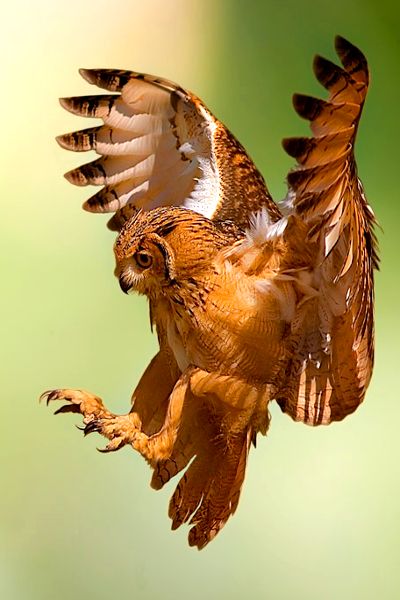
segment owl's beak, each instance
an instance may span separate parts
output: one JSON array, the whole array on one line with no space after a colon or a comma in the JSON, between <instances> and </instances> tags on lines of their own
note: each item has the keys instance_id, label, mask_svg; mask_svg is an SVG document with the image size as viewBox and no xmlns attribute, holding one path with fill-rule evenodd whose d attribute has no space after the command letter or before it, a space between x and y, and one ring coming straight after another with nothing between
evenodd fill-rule
<instances>
[{"instance_id":1,"label":"owl's beak","mask_svg":"<svg viewBox=\"0 0 400 600\"><path fill-rule=\"evenodd\" d=\"M132 287L132 284L128 283L123 277L120 277L119 280L119 284L121 288L122 291L127 295Z\"/></svg>"}]
</instances>

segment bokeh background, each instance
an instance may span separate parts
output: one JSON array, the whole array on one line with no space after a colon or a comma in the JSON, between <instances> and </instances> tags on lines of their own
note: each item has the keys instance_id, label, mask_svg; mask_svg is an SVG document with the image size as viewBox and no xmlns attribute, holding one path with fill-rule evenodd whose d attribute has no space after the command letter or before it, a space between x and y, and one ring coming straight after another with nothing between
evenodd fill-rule
<instances>
[{"instance_id":1,"label":"bokeh background","mask_svg":"<svg viewBox=\"0 0 400 600\"><path fill-rule=\"evenodd\" d=\"M1 65L1 282L1 390L0 597L9 600L201 599L266 598L276 600L396 599L400 597L400 508L399 287L400 217L398 194L399 84L399 3L390 0L282 1L105 0L33 1L16 0L2 6ZM131 391L157 346L148 326L146 301L122 295L113 274L112 234L105 229L105 219L79 210L89 190L73 188L60 176L83 158L58 149L53 136L86 125L60 109L56 97L94 92L77 74L78 66L130 68L166 76L195 91L241 140L264 174L275 199L285 196L284 176L292 162L281 149L281 137L305 133L307 128L290 107L292 92L324 94L312 77L311 60L316 51L333 59L333 37L337 32L351 40L367 53L372 73L372 84L359 133L357 152L360 173L384 233L379 232L383 268L377 277L377 350L375 374L364 405L344 422L316 430L292 422L274 406L271 432L251 453L246 481L238 512L215 541L200 553L186 546L187 529L170 533L166 507L172 488L156 493L149 488L149 471L144 461L128 449L105 457L94 450L103 441L92 436L86 439L73 427L80 420L72 416L56 417L36 400L42 390L54 387L84 387L100 394L116 412L127 410Z\"/></svg>"}]
</instances>

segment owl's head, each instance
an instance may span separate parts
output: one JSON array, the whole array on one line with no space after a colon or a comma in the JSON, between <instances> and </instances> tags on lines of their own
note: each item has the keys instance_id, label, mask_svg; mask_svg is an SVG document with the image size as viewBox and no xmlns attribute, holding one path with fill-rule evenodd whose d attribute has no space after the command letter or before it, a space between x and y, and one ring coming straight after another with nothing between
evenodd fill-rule
<instances>
[{"instance_id":1,"label":"owl's head","mask_svg":"<svg viewBox=\"0 0 400 600\"><path fill-rule=\"evenodd\" d=\"M122 289L126 293L133 291L153 297L167 292L168 288L176 283L181 284L190 279L192 283L206 273L212 266L213 259L220 249L232 242L237 234L228 228L226 234L207 218L191 210L180 207L164 207L145 212L140 211L124 225L116 241L114 249L116 260L115 274L118 278Z\"/></svg>"}]
</instances>

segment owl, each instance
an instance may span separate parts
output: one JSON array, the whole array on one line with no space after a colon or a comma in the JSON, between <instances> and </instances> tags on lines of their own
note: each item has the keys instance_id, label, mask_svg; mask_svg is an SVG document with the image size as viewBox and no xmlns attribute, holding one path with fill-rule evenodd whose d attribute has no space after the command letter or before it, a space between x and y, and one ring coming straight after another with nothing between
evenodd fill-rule
<instances>
[{"instance_id":1,"label":"owl","mask_svg":"<svg viewBox=\"0 0 400 600\"><path fill-rule=\"evenodd\" d=\"M255 446L257 434L266 434L270 424L269 403L275 401L292 419L315 427L343 419L362 403L372 372L374 352L373 273L378 264L374 214L365 197L354 157L355 138L368 86L368 66L362 53L342 37L336 37L335 45L342 67L317 55L313 72L329 94L327 101L296 93L292 99L297 113L310 122L312 137L293 137L282 140L285 151L298 162L287 177L288 191L285 201L275 204L261 175L239 142L196 96L164 78L127 71L107 70L81 70L81 75L90 83L107 90L107 94L61 99L62 106L74 114L102 119L102 124L58 137L61 147L78 152L93 150L101 157L66 174L67 181L80 186L91 184L103 187L86 201L83 208L94 213L113 213L108 226L119 233L115 245L115 274L124 293L136 292L148 297L151 325L157 333L160 348L137 384L128 413L120 416L108 410L98 396L82 390L59 389L43 393L46 402L63 401L56 413L78 413L83 416L84 433L98 432L107 439L104 453L129 446L144 456L152 471L151 487L159 489L177 475L179 480L168 507L173 529L189 522L189 544L200 549L213 539L237 508L251 445Z\"/></svg>"}]
</instances>

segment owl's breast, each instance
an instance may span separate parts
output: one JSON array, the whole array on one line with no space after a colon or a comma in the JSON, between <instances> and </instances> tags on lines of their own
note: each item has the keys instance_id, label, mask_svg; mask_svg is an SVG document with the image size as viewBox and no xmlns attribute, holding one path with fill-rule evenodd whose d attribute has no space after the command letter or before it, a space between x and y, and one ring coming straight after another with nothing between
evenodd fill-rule
<instances>
[{"instance_id":1,"label":"owl's breast","mask_svg":"<svg viewBox=\"0 0 400 600\"><path fill-rule=\"evenodd\" d=\"M286 342L288 326L288 320L294 308L295 296L290 284L282 284L278 289L272 281L269 285L264 279L262 287L255 279L244 276L240 278L228 278L212 286L201 302L196 301L192 302L187 297L185 308L181 307L178 311L170 310L165 326L169 346L173 352L179 368L183 371L191 364L209 372L217 372L228 375L234 374L245 380L272 383L287 356Z\"/></svg>"}]
</instances>

